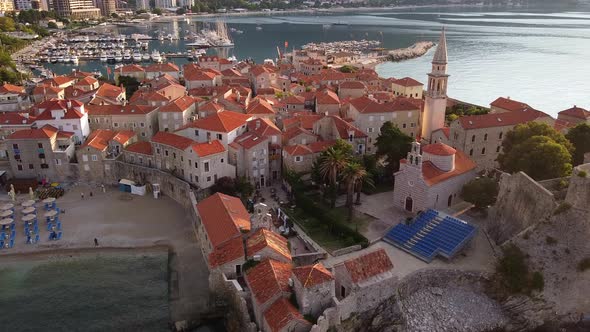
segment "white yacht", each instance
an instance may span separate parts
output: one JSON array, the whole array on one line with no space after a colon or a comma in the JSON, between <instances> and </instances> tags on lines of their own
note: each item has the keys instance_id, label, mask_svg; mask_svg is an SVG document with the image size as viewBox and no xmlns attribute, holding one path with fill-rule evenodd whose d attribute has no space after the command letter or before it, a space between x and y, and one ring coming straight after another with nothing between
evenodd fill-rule
<instances>
[{"instance_id":1,"label":"white yacht","mask_svg":"<svg viewBox=\"0 0 590 332\"><path fill-rule=\"evenodd\" d=\"M106 53L101 53L100 56L100 61L103 62L107 62L108 58L107 60L107 56Z\"/></svg>"},{"instance_id":2,"label":"white yacht","mask_svg":"<svg viewBox=\"0 0 590 332\"><path fill-rule=\"evenodd\" d=\"M123 57L123 61L127 62L131 62L132 58L131 51L129 50L125 50Z\"/></svg>"},{"instance_id":3,"label":"white yacht","mask_svg":"<svg viewBox=\"0 0 590 332\"><path fill-rule=\"evenodd\" d=\"M151 55L152 62L153 61L159 63L163 60L162 59L159 51L155 50L154 50Z\"/></svg>"},{"instance_id":4,"label":"white yacht","mask_svg":"<svg viewBox=\"0 0 590 332\"><path fill-rule=\"evenodd\" d=\"M115 61L117 62L121 62L123 59L123 54L122 56L121 52L117 51L115 54Z\"/></svg>"},{"instance_id":5,"label":"white yacht","mask_svg":"<svg viewBox=\"0 0 590 332\"><path fill-rule=\"evenodd\" d=\"M142 54L138 51L140 50L135 50L132 56L133 57L133 61L136 62L141 62L142 58Z\"/></svg>"},{"instance_id":6,"label":"white yacht","mask_svg":"<svg viewBox=\"0 0 590 332\"><path fill-rule=\"evenodd\" d=\"M149 53L144 53L142 56L142 61L149 61L151 58Z\"/></svg>"},{"instance_id":7,"label":"white yacht","mask_svg":"<svg viewBox=\"0 0 590 332\"><path fill-rule=\"evenodd\" d=\"M77 55L73 55L70 57L70 61L75 65L77 65L79 63L79 59Z\"/></svg>"},{"instance_id":8,"label":"white yacht","mask_svg":"<svg viewBox=\"0 0 590 332\"><path fill-rule=\"evenodd\" d=\"M62 63L65 62L65 57L63 55L59 55L57 59L58 61L58 62Z\"/></svg>"}]
</instances>

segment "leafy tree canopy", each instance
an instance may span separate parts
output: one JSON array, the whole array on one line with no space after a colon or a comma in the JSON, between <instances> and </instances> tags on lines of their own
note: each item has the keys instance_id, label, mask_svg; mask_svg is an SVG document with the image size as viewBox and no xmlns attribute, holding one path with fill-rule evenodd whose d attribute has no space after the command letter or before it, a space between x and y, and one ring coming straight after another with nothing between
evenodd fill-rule
<instances>
[{"instance_id":1,"label":"leafy tree canopy","mask_svg":"<svg viewBox=\"0 0 590 332\"><path fill-rule=\"evenodd\" d=\"M376 153L377 157L385 157L386 167L389 175L392 175L395 171L399 170L399 161L406 157L407 153L410 151L413 138L405 134L398 128L394 126L392 122L388 121L383 124L380 133L376 140L375 144L377 149Z\"/></svg>"},{"instance_id":2,"label":"leafy tree canopy","mask_svg":"<svg viewBox=\"0 0 590 332\"><path fill-rule=\"evenodd\" d=\"M576 166L582 164L584 161L584 154L590 152L590 125L586 123L581 123L570 129L566 136L566 137L571 143L574 146L575 150L573 154L573 165Z\"/></svg>"},{"instance_id":3,"label":"leafy tree canopy","mask_svg":"<svg viewBox=\"0 0 590 332\"><path fill-rule=\"evenodd\" d=\"M481 177L471 181L464 185L461 192L461 196L464 200L473 204L478 208L484 208L494 204L496 200L498 192L498 186L497 182L493 179L486 177Z\"/></svg>"}]
</instances>

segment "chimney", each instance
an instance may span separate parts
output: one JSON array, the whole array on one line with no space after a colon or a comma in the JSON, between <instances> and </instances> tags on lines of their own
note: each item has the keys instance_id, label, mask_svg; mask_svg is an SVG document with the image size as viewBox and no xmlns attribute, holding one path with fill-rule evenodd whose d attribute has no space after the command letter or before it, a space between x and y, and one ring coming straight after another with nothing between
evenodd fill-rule
<instances>
[{"instance_id":1,"label":"chimney","mask_svg":"<svg viewBox=\"0 0 590 332\"><path fill-rule=\"evenodd\" d=\"M72 106L71 101L72 100L67 100L66 105L67 105L67 109L71 109Z\"/></svg>"}]
</instances>

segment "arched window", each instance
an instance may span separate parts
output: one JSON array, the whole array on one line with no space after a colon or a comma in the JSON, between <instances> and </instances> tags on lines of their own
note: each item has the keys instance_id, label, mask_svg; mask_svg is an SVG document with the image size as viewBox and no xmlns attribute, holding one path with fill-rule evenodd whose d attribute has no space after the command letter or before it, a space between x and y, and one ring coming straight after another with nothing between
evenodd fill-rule
<instances>
[{"instance_id":1,"label":"arched window","mask_svg":"<svg viewBox=\"0 0 590 332\"><path fill-rule=\"evenodd\" d=\"M502 139L503 135L503 132L500 132L499 135L499 139Z\"/></svg>"},{"instance_id":2,"label":"arched window","mask_svg":"<svg viewBox=\"0 0 590 332\"><path fill-rule=\"evenodd\" d=\"M484 133L484 141L487 141L488 136L487 132L485 135Z\"/></svg>"},{"instance_id":3,"label":"arched window","mask_svg":"<svg viewBox=\"0 0 590 332\"><path fill-rule=\"evenodd\" d=\"M497 146L496 152L499 153L501 148L501 146Z\"/></svg>"},{"instance_id":4,"label":"arched window","mask_svg":"<svg viewBox=\"0 0 590 332\"><path fill-rule=\"evenodd\" d=\"M450 207L452 204L453 195L449 195L448 200L448 206Z\"/></svg>"},{"instance_id":5,"label":"arched window","mask_svg":"<svg viewBox=\"0 0 590 332\"><path fill-rule=\"evenodd\" d=\"M485 148L486 147L482 148L482 153L481 151L482 155L484 155L486 150Z\"/></svg>"},{"instance_id":6,"label":"arched window","mask_svg":"<svg viewBox=\"0 0 590 332\"><path fill-rule=\"evenodd\" d=\"M413 164L413 155L410 155L410 164Z\"/></svg>"},{"instance_id":7,"label":"arched window","mask_svg":"<svg viewBox=\"0 0 590 332\"><path fill-rule=\"evenodd\" d=\"M472 135L472 137L471 141L474 142L475 142L475 135Z\"/></svg>"},{"instance_id":8,"label":"arched window","mask_svg":"<svg viewBox=\"0 0 590 332\"><path fill-rule=\"evenodd\" d=\"M469 154L471 157L473 154L473 149L470 149Z\"/></svg>"}]
</instances>

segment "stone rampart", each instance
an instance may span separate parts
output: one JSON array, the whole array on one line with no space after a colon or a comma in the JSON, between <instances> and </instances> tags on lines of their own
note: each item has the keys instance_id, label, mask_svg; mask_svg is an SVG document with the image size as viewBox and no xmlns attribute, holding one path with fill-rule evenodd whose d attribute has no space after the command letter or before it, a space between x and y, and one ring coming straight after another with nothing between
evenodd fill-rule
<instances>
[{"instance_id":1,"label":"stone rampart","mask_svg":"<svg viewBox=\"0 0 590 332\"><path fill-rule=\"evenodd\" d=\"M486 225L486 229L490 237L498 244L502 244L516 234L533 225L550 217L556 206L555 198L553 194L523 172L520 172L512 175L506 173L501 175L500 179L499 192L496 204L490 211Z\"/></svg>"},{"instance_id":2,"label":"stone rampart","mask_svg":"<svg viewBox=\"0 0 590 332\"><path fill-rule=\"evenodd\" d=\"M570 179L569 185L565 200L567 203L571 204L572 207L588 211L590 211L590 163L586 164L580 165L574 168L573 174Z\"/></svg>"}]
</instances>

